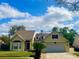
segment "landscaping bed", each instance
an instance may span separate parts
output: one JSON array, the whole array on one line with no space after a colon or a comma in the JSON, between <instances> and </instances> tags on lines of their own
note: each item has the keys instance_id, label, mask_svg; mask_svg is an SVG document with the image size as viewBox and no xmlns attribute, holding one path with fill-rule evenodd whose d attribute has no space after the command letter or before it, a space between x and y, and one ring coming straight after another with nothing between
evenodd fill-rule
<instances>
[{"instance_id":1,"label":"landscaping bed","mask_svg":"<svg viewBox=\"0 0 79 59\"><path fill-rule=\"evenodd\" d=\"M32 56L34 54L31 52L21 52L9 51L0 51L0 57L28 57ZM1 59L2 58L0 58L0 59Z\"/></svg>"}]
</instances>

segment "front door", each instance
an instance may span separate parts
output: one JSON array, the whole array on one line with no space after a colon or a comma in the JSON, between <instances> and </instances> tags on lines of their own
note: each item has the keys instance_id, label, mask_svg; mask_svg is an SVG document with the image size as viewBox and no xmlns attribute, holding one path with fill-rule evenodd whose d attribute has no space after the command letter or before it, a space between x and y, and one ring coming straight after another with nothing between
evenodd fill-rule
<instances>
[{"instance_id":1,"label":"front door","mask_svg":"<svg viewBox=\"0 0 79 59\"><path fill-rule=\"evenodd\" d=\"M25 43L25 51L29 50L30 48L30 41L28 39Z\"/></svg>"}]
</instances>

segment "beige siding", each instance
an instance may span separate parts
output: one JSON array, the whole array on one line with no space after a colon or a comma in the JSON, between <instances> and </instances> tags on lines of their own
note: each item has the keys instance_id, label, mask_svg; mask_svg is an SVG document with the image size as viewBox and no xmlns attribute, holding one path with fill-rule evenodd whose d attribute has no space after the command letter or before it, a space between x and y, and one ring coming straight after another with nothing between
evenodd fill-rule
<instances>
[{"instance_id":1,"label":"beige siding","mask_svg":"<svg viewBox=\"0 0 79 59\"><path fill-rule=\"evenodd\" d=\"M77 36L74 41L73 45L74 47L78 47L79 49L79 37Z\"/></svg>"},{"instance_id":2,"label":"beige siding","mask_svg":"<svg viewBox=\"0 0 79 59\"><path fill-rule=\"evenodd\" d=\"M44 41L45 42L66 42L67 41L63 36L58 34L58 39L52 39L52 34L47 37L46 38Z\"/></svg>"},{"instance_id":3,"label":"beige siding","mask_svg":"<svg viewBox=\"0 0 79 59\"><path fill-rule=\"evenodd\" d=\"M61 50L64 49L65 51L69 51L69 42L67 41L67 39L64 38L61 34L55 33L53 33L58 35L58 39L52 39L52 33L44 39L43 42L45 44L46 47L49 47L50 46L51 48L50 49L54 49L52 47L56 45L56 46L62 46L61 48L59 47L59 49L61 49ZM47 52L45 51L46 50L46 48L45 49L43 49L43 52ZM50 45L48 46L48 45ZM63 45L63 46L62 45ZM50 50L49 51L50 51Z\"/></svg>"},{"instance_id":4,"label":"beige siding","mask_svg":"<svg viewBox=\"0 0 79 59\"><path fill-rule=\"evenodd\" d=\"M21 39L17 34L15 37L10 40L14 41L17 40L22 41L24 39Z\"/></svg>"},{"instance_id":5,"label":"beige siding","mask_svg":"<svg viewBox=\"0 0 79 59\"><path fill-rule=\"evenodd\" d=\"M21 49L18 50L20 51L24 51L24 43L23 39L22 39L17 35L13 37L10 42L10 50L14 50L13 47L13 41L17 41L15 40L21 41ZM16 49L16 51L17 51L17 50Z\"/></svg>"}]
</instances>

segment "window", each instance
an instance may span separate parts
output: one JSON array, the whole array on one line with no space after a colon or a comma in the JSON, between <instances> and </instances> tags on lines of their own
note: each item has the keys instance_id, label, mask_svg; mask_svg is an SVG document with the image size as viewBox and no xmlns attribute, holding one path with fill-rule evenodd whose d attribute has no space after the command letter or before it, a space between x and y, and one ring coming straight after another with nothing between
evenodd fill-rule
<instances>
[{"instance_id":1,"label":"window","mask_svg":"<svg viewBox=\"0 0 79 59\"><path fill-rule=\"evenodd\" d=\"M21 49L21 42L13 42L13 49Z\"/></svg>"},{"instance_id":2,"label":"window","mask_svg":"<svg viewBox=\"0 0 79 59\"><path fill-rule=\"evenodd\" d=\"M18 43L18 48L21 49L21 42Z\"/></svg>"},{"instance_id":3,"label":"window","mask_svg":"<svg viewBox=\"0 0 79 59\"><path fill-rule=\"evenodd\" d=\"M17 43L13 43L13 49L18 49Z\"/></svg>"},{"instance_id":4,"label":"window","mask_svg":"<svg viewBox=\"0 0 79 59\"><path fill-rule=\"evenodd\" d=\"M52 35L52 39L58 39L58 35Z\"/></svg>"}]
</instances>

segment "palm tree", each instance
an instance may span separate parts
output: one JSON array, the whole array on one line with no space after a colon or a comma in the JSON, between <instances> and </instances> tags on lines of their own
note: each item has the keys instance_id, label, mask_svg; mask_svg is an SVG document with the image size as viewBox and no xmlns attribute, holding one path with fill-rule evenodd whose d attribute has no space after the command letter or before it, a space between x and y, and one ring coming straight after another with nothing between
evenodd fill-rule
<instances>
[{"instance_id":1,"label":"palm tree","mask_svg":"<svg viewBox=\"0 0 79 59\"><path fill-rule=\"evenodd\" d=\"M35 55L34 59L40 59L41 52L44 47L45 49L45 45L41 43L34 43L34 46L33 44L35 51Z\"/></svg>"}]
</instances>

